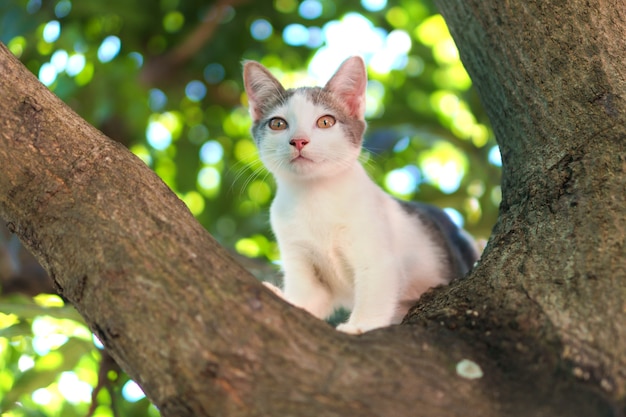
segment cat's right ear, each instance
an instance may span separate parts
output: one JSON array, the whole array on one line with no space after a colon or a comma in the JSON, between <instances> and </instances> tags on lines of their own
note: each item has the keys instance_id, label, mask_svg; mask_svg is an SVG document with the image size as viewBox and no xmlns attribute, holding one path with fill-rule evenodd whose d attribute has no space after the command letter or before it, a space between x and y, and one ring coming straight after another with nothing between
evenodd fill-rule
<instances>
[{"instance_id":1,"label":"cat's right ear","mask_svg":"<svg viewBox=\"0 0 626 417\"><path fill-rule=\"evenodd\" d=\"M248 98L250 114L254 122L260 120L268 109L267 104L273 101L269 99L279 96L284 96L285 90L278 80L260 63L253 61L244 61L243 75L244 85Z\"/></svg>"},{"instance_id":2,"label":"cat's right ear","mask_svg":"<svg viewBox=\"0 0 626 417\"><path fill-rule=\"evenodd\" d=\"M350 115L358 118L363 119L365 111L366 99L367 75L366 67L362 58L358 56L352 56L343 62L337 71L327 83L324 88L332 92L339 97L346 107Z\"/></svg>"}]
</instances>

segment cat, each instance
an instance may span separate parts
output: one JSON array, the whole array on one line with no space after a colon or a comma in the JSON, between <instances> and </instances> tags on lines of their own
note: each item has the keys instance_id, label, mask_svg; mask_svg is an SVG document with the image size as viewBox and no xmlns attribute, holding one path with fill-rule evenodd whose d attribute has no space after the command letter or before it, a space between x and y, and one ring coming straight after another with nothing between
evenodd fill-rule
<instances>
[{"instance_id":1,"label":"cat","mask_svg":"<svg viewBox=\"0 0 626 417\"><path fill-rule=\"evenodd\" d=\"M306 310L318 318L325 319L339 306L351 311L350 318L336 329L355 334L398 323L425 290L466 274L478 257L476 246L468 234L456 226L442 210L430 205L400 201L387 194L372 181L358 160L366 126L364 117L367 79L365 63L361 57L353 56L344 62L324 87L305 87L286 89L260 62L244 61L243 78L253 125L251 131L262 162L275 178L277 191L270 208L270 222L280 250L284 275L284 289L271 288L287 301Z\"/></svg>"}]
</instances>

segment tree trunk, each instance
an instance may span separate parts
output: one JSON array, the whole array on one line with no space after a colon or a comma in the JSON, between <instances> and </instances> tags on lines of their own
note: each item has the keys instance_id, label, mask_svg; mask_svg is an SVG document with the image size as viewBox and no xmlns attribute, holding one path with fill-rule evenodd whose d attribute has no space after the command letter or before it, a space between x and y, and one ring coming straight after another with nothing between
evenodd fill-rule
<instances>
[{"instance_id":1,"label":"tree trunk","mask_svg":"<svg viewBox=\"0 0 626 417\"><path fill-rule=\"evenodd\" d=\"M409 324L381 329L357 337L345 335L276 298L243 269L198 224L181 201L137 158L84 122L36 80L4 47L0 45L0 215L47 269L61 294L73 303L124 370L139 383L164 416L539 416L622 416L626 414L626 248L626 107L625 71L626 5L619 0L560 1L440 0L440 6L493 123L503 156L503 201L499 220L481 261L469 278L428 293L405 321Z\"/></svg>"},{"instance_id":2,"label":"tree trunk","mask_svg":"<svg viewBox=\"0 0 626 417\"><path fill-rule=\"evenodd\" d=\"M505 308L513 318L512 322L542 339L542 345L551 340L561 369L603 390L623 405L626 392L626 69L626 3L620 0L570 1L471 1L438 1L460 51L462 59L477 87L492 122L503 158L503 199L498 220L488 250L475 274L480 283L469 280L452 291L456 304L469 294L474 301L468 308L479 308L484 303L476 297L488 298L489 308ZM442 314L439 308L429 309L424 318Z\"/></svg>"}]
</instances>

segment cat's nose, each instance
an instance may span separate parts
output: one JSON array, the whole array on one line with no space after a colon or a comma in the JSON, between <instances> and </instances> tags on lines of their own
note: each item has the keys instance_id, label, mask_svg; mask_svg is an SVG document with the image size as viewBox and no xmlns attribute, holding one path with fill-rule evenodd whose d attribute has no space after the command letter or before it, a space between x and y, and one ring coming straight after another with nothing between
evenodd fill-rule
<instances>
[{"instance_id":1,"label":"cat's nose","mask_svg":"<svg viewBox=\"0 0 626 417\"><path fill-rule=\"evenodd\" d=\"M295 146L298 151L302 150L304 146L308 144L309 142L309 140L301 138L297 139L291 139L289 143L291 144L289 145Z\"/></svg>"}]
</instances>

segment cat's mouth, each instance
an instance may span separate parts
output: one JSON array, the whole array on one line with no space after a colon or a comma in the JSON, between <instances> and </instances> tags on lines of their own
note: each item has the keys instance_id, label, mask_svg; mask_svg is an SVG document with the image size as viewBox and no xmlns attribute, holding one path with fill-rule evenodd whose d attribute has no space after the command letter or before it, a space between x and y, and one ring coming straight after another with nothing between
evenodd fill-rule
<instances>
[{"instance_id":1,"label":"cat's mouth","mask_svg":"<svg viewBox=\"0 0 626 417\"><path fill-rule=\"evenodd\" d=\"M291 163L303 163L310 162L310 163L314 162L314 161L307 157L302 155L301 153L290 160Z\"/></svg>"}]
</instances>

